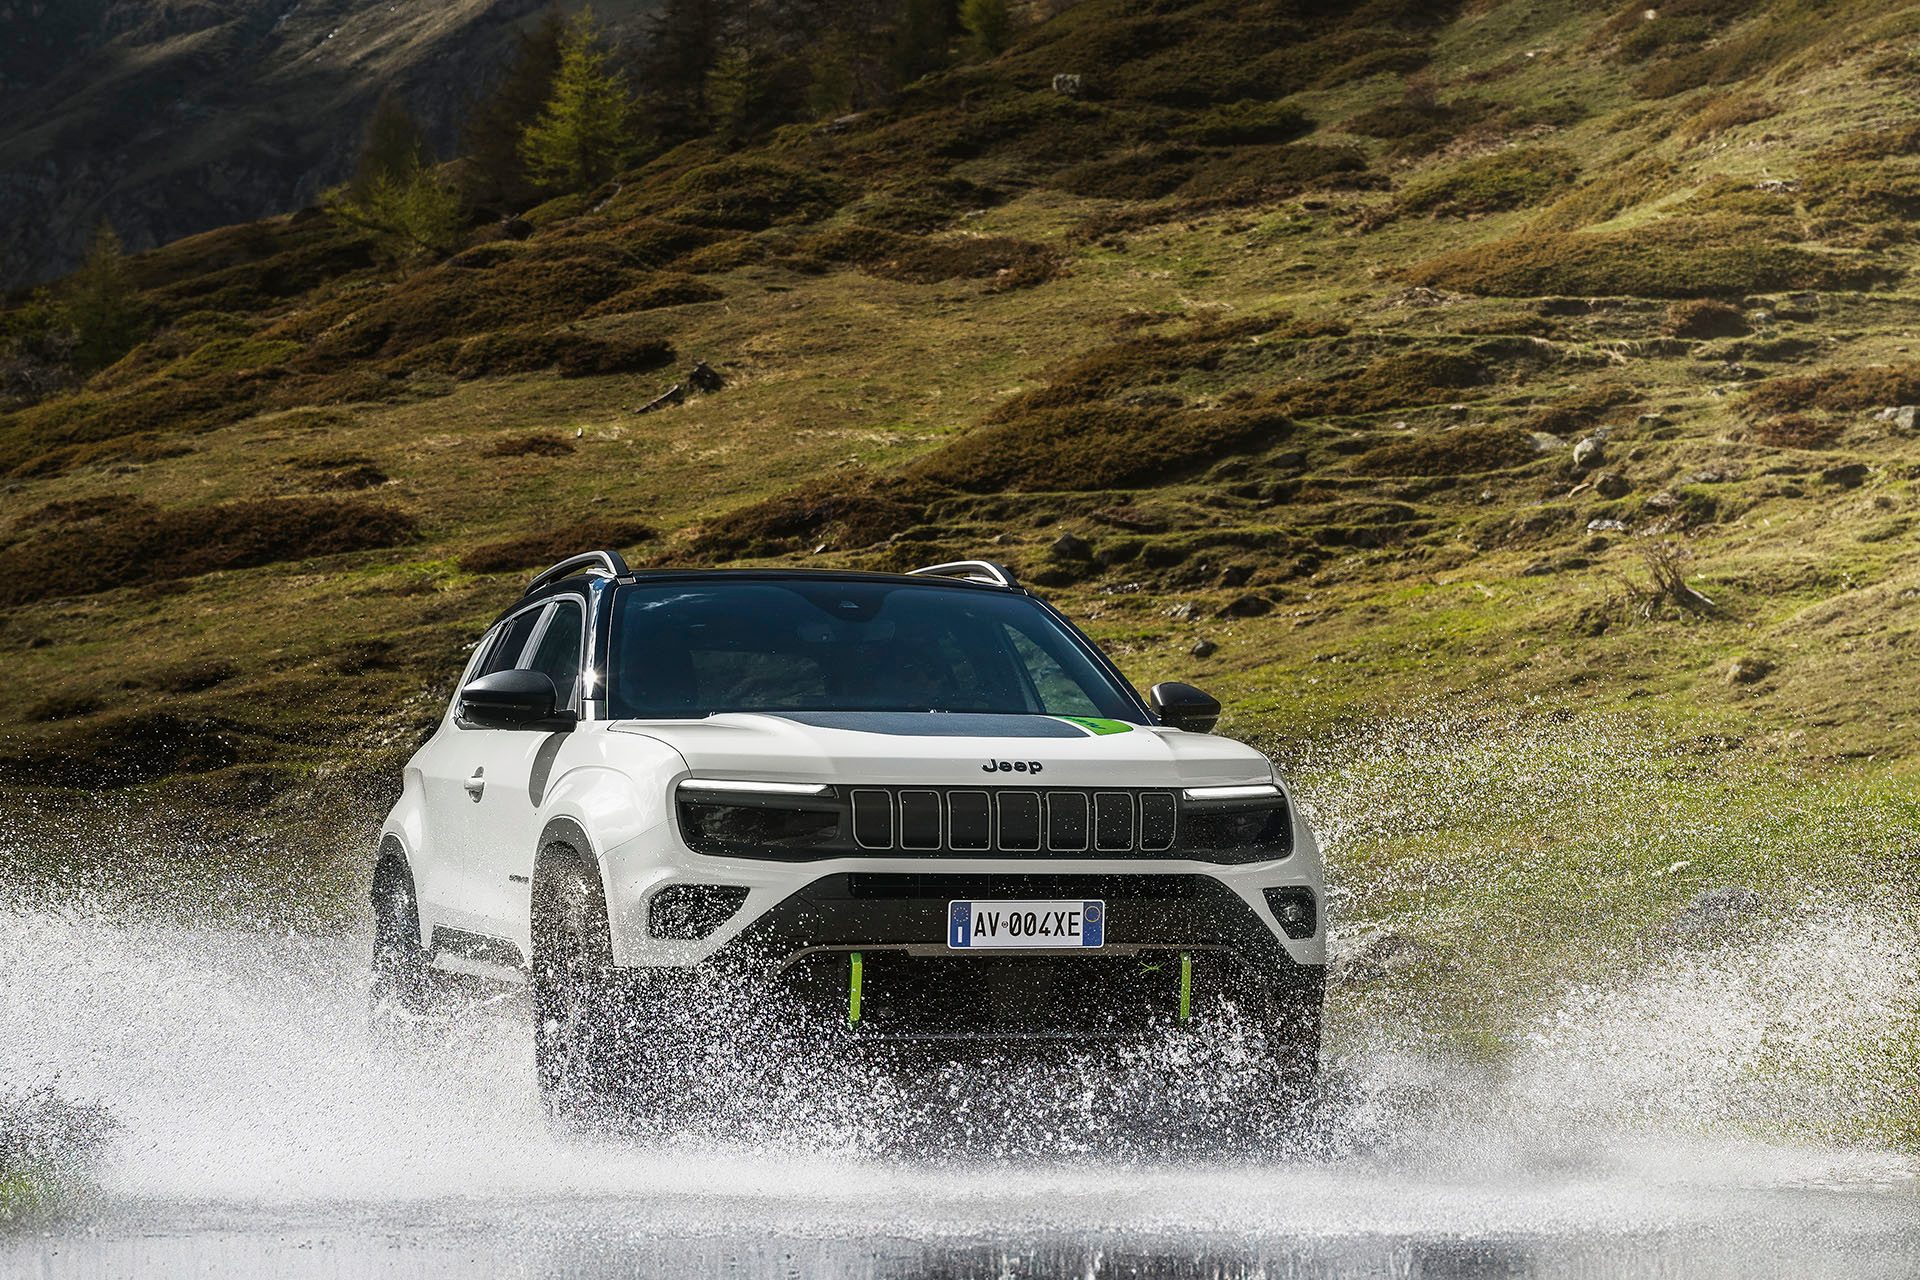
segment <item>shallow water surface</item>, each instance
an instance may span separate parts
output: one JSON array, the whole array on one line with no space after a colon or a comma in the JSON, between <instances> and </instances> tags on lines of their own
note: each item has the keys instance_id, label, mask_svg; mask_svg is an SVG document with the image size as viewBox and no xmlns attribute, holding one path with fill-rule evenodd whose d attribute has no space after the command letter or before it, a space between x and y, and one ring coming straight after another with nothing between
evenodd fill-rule
<instances>
[{"instance_id":1,"label":"shallow water surface","mask_svg":"<svg viewBox=\"0 0 1920 1280\"><path fill-rule=\"evenodd\" d=\"M60 1221L0 1237L0 1272L33 1276L228 1275L340 1276L595 1275L1085 1277L1910 1275L1920 1272L1920 1169L1896 1154L1829 1141L1779 1142L1778 1107L1749 1068L1788 987L1831 1020L1898 1016L1905 943L1842 920L1802 972L1769 947L1701 958L1634 992L1594 992L1561 1008L1498 1074L1385 1039L1343 1046L1320 1117L1292 1140L1242 1143L1206 1127L1189 1149L1139 1137L1170 1108L1237 1100L1233 1053L1174 1072L1165 1054L1039 1071L999 1062L902 1082L839 1060L738 1073L700 1064L716 1117L697 1139L562 1141L549 1136L534 1104L524 1001L499 997L383 1038L367 1030L363 939L133 921L38 905L0 913L0 961L10 988L0 1047L12 1083L103 1105L115 1123L94 1167L100 1190Z\"/></svg>"}]
</instances>

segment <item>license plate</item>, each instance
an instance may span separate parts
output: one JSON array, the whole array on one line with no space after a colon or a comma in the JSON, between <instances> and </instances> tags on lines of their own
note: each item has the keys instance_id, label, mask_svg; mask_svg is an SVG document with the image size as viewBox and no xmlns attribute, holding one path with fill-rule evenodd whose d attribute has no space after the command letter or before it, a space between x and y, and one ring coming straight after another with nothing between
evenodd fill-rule
<instances>
[{"instance_id":1,"label":"license plate","mask_svg":"<svg viewBox=\"0 0 1920 1280\"><path fill-rule=\"evenodd\" d=\"M1104 943L1104 903L1098 900L952 900L949 905L948 948L953 949L1024 949L1101 948Z\"/></svg>"}]
</instances>

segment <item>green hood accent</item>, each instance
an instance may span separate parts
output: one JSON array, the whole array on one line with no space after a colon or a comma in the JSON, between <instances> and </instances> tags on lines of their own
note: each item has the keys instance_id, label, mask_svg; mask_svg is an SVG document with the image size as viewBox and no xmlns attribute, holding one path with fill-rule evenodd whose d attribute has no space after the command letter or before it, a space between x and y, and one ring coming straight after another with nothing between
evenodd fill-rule
<instances>
[{"instance_id":1,"label":"green hood accent","mask_svg":"<svg viewBox=\"0 0 1920 1280\"><path fill-rule=\"evenodd\" d=\"M1065 716L1053 716L1052 718L1076 725L1097 736L1128 732L1137 727L1126 722L1110 719L1091 717Z\"/></svg>"}]
</instances>

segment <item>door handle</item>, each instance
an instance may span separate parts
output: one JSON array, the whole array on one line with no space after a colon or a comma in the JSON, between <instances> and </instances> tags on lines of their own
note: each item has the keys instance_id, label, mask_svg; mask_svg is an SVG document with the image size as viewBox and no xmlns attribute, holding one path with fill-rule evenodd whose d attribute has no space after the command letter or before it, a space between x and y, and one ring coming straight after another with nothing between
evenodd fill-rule
<instances>
[{"instance_id":1,"label":"door handle","mask_svg":"<svg viewBox=\"0 0 1920 1280\"><path fill-rule=\"evenodd\" d=\"M481 798L485 787L484 768L476 768L474 772L463 784L465 789L473 800L477 803Z\"/></svg>"}]
</instances>

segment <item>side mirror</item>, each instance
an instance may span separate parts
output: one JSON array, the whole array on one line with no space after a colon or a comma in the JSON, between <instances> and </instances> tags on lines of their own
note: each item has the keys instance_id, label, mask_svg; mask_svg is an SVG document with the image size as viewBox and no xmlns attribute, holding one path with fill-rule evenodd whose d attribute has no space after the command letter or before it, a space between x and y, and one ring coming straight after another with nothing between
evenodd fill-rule
<instances>
[{"instance_id":1,"label":"side mirror","mask_svg":"<svg viewBox=\"0 0 1920 1280\"><path fill-rule=\"evenodd\" d=\"M1162 682L1151 687L1149 701L1151 710L1161 722L1177 729L1200 733L1212 732L1223 709L1218 701L1192 685L1179 682Z\"/></svg>"},{"instance_id":2,"label":"side mirror","mask_svg":"<svg viewBox=\"0 0 1920 1280\"><path fill-rule=\"evenodd\" d=\"M475 727L503 729L556 730L572 729L578 716L570 709L556 710L557 691L551 678L543 672L510 668L481 677L464 686L460 695L460 719Z\"/></svg>"}]
</instances>

